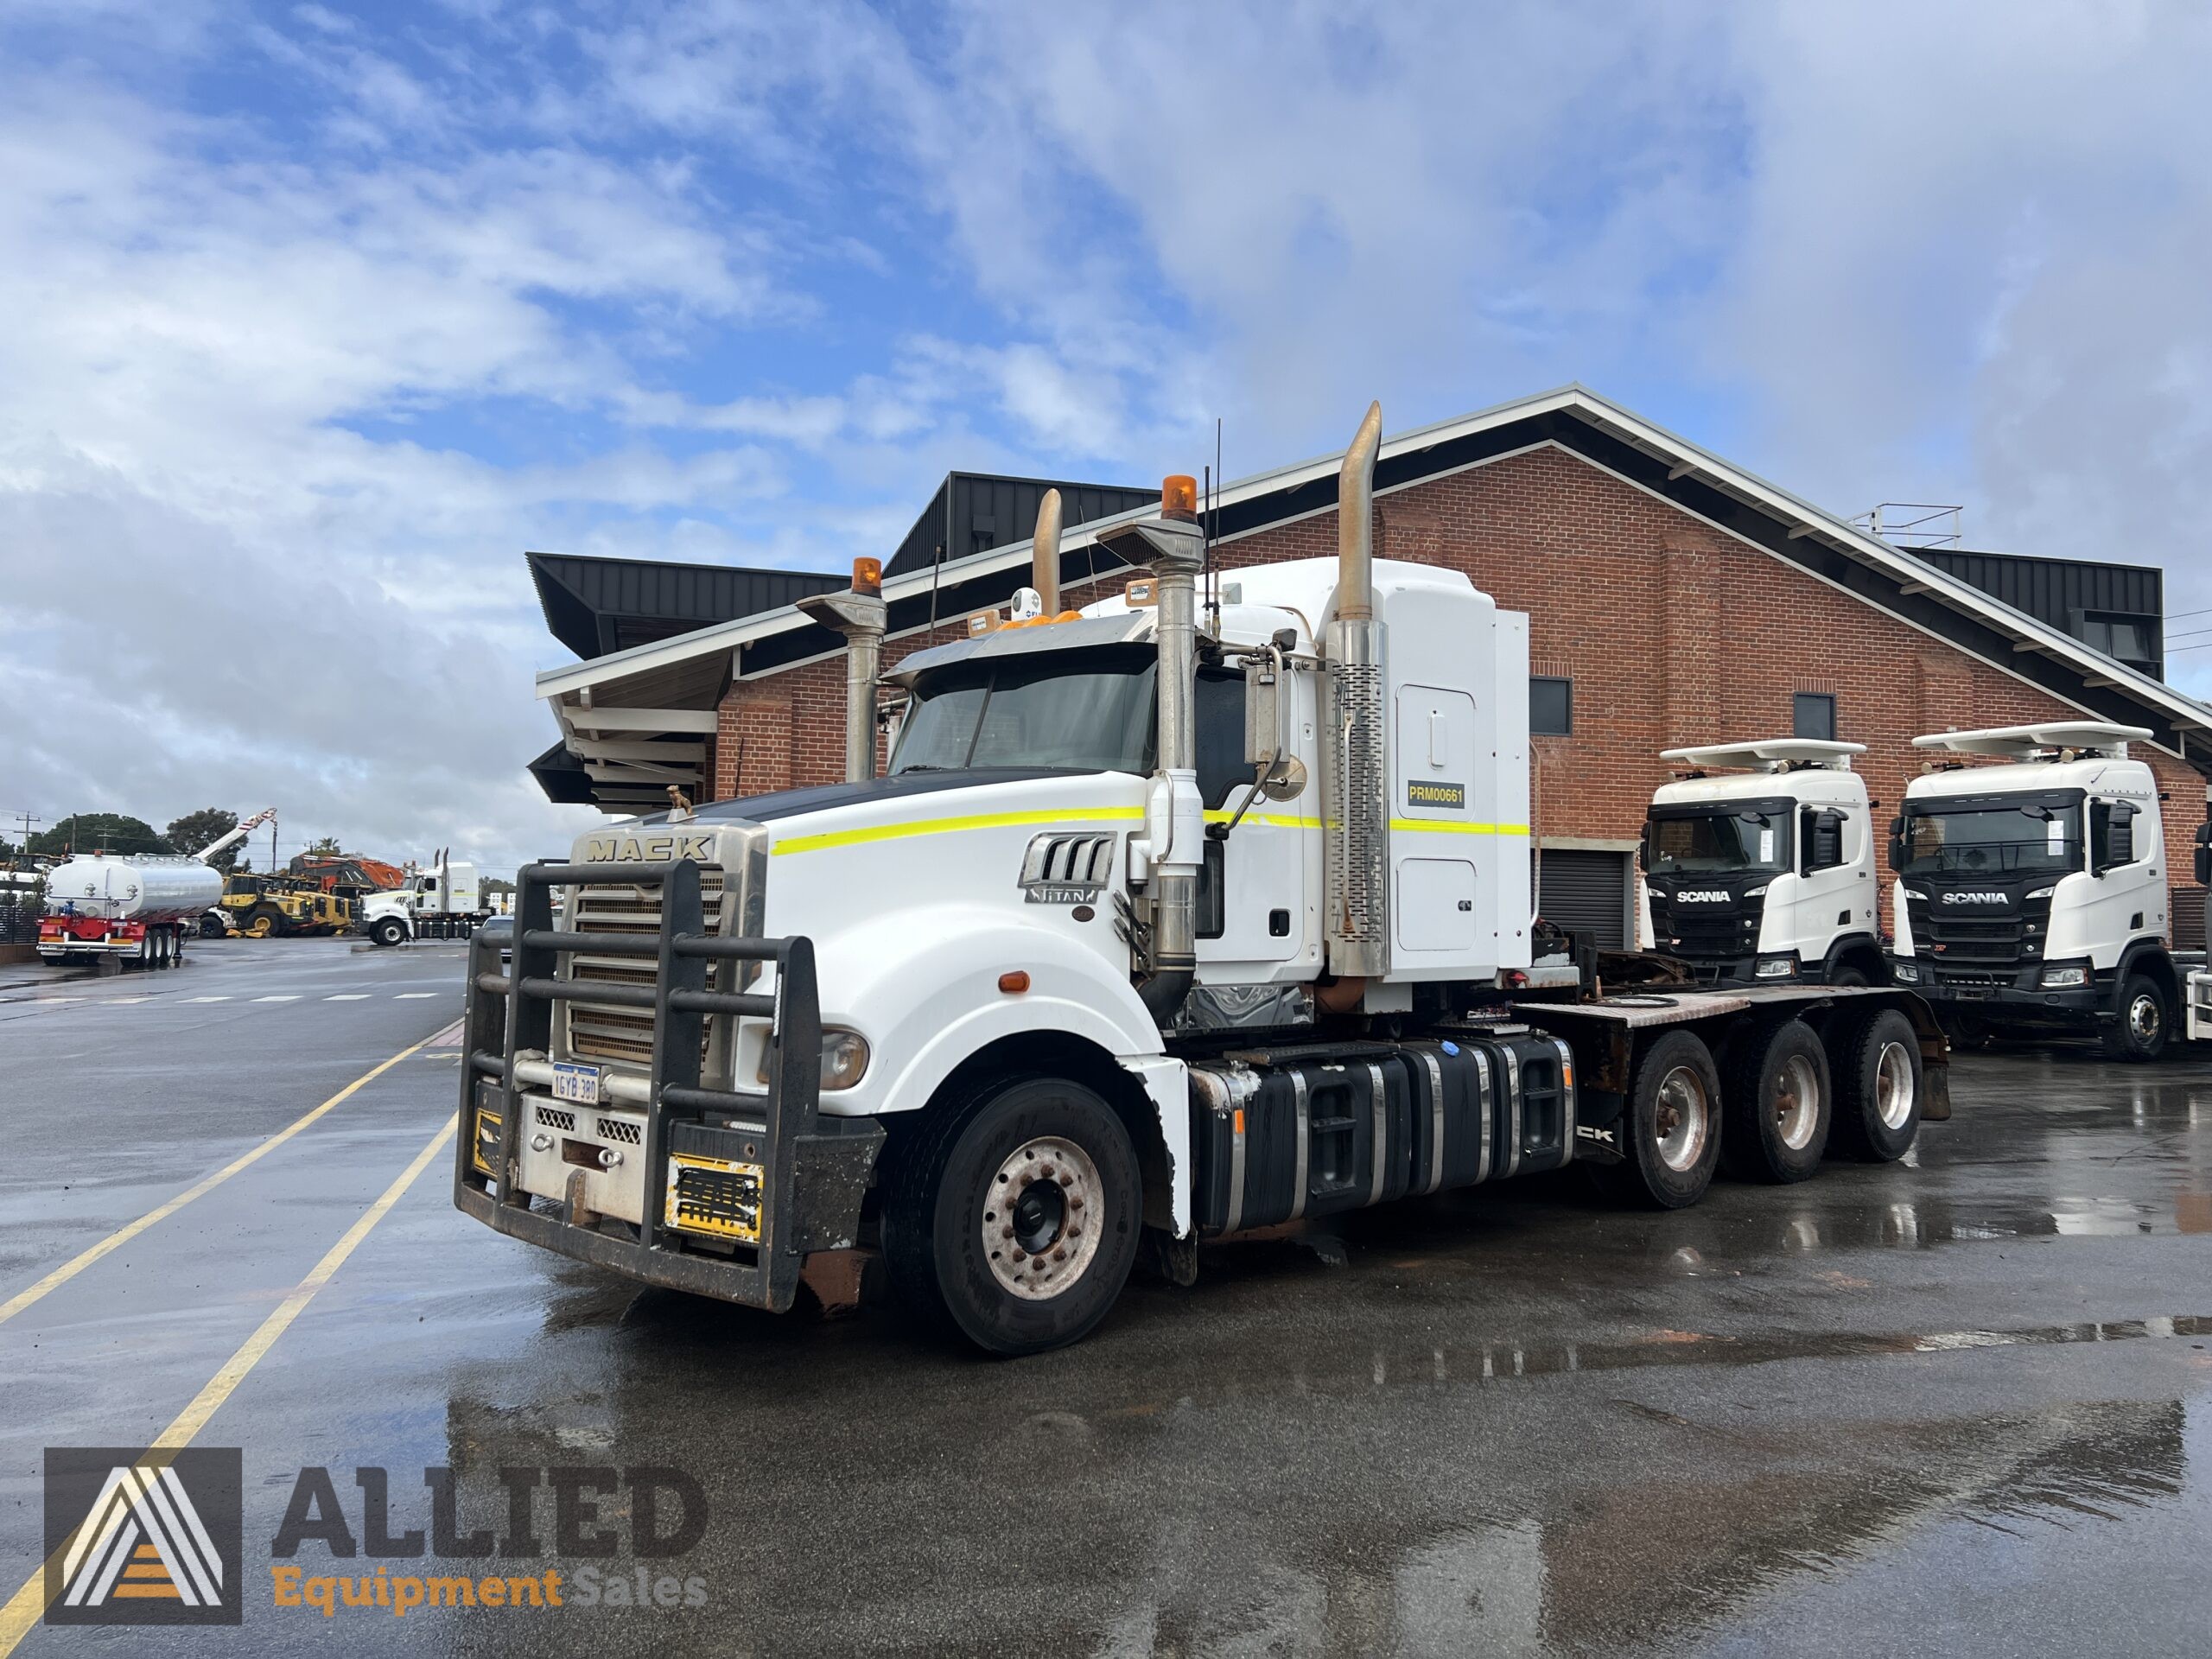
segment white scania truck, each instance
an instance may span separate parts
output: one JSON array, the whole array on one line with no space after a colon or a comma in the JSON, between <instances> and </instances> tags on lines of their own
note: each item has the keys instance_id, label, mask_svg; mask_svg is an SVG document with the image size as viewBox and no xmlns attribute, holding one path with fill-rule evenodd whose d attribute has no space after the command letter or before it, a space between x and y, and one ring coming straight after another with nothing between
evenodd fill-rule
<instances>
[{"instance_id":1,"label":"white scania truck","mask_svg":"<svg viewBox=\"0 0 2212 1659\"><path fill-rule=\"evenodd\" d=\"M2148 765L2128 756L2128 743L2151 738L2145 729L2080 721L1919 736L1915 747L1944 754L1994 758L2004 765L1941 763L1908 785L1902 815L1891 823L1895 980L1919 990L1960 1035L2096 1035L2115 1058L2149 1062L2163 1052L2205 986L2189 982L2168 947L2169 875L2158 784Z\"/></svg>"},{"instance_id":2,"label":"white scania truck","mask_svg":"<svg viewBox=\"0 0 2212 1659\"><path fill-rule=\"evenodd\" d=\"M1655 793L1643 838L1642 861L1646 903L1641 919L1643 946L1690 963L1701 982L1735 985L1805 981L1841 987L1884 983L1871 804L1863 779L1850 767L1860 744L1791 738L1668 750L1661 754L1686 771Z\"/></svg>"},{"instance_id":3,"label":"white scania truck","mask_svg":"<svg viewBox=\"0 0 2212 1659\"><path fill-rule=\"evenodd\" d=\"M1656 958L1626 957L1671 979L1657 993L1599 999L1530 916L1526 616L1500 610L1458 573L1370 557L1377 407L1347 453L1339 480L1339 557L1240 569L1200 605L1205 548L1189 478L1168 480L1159 516L1101 527L1100 541L1151 576L1077 614L1059 607L1057 501L1048 498L1015 620L908 656L892 676L905 705L887 776L874 778L883 604L872 560L815 612L848 637L848 782L663 813L583 835L569 862L521 871L511 968L485 938L472 947L455 1204L498 1230L638 1279L779 1311L791 1306L808 1254L880 1248L896 1294L1001 1354L1075 1341L1103 1317L1139 1256L1179 1283L1196 1278L1198 1243L1407 1197L1585 1162L1617 1197L1671 1207L1696 1201L1722 1157L1756 1179L1802 1179L1829 1149L1895 1160L1948 1104L1943 1039L1924 1005L1907 991L1789 984L1705 991Z\"/></svg>"}]
</instances>

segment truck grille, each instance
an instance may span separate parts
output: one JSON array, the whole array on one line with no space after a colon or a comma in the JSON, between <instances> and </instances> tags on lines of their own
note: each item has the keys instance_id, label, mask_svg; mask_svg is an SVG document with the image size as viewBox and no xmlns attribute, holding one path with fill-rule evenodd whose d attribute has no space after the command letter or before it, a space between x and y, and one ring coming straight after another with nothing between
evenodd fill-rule
<instances>
[{"instance_id":1,"label":"truck grille","mask_svg":"<svg viewBox=\"0 0 2212 1659\"><path fill-rule=\"evenodd\" d=\"M1974 918L1948 914L1930 905L1914 903L1910 912L1916 947L1932 953L1940 963L2013 963L2035 958L2048 931L2050 900L2046 899L2025 902L2021 912L2009 916Z\"/></svg>"},{"instance_id":2,"label":"truck grille","mask_svg":"<svg viewBox=\"0 0 2212 1659\"><path fill-rule=\"evenodd\" d=\"M580 1058L646 1068L652 1065L655 1018L646 1011L578 1001L566 1004L566 1051ZM569 927L576 932L652 936L660 930L660 887L626 884L587 886L575 891ZM645 987L654 985L657 970L650 959L577 954L569 960L567 975L570 981ZM721 933L725 883L722 871L710 868L701 871L701 887L706 932ZM710 971L709 984L721 989L727 964L716 963Z\"/></svg>"},{"instance_id":3,"label":"truck grille","mask_svg":"<svg viewBox=\"0 0 2212 1659\"><path fill-rule=\"evenodd\" d=\"M1741 907L1717 916L1689 906L1674 906L1655 893L1652 905L1654 938L1660 951L1689 959L1732 961L1757 953L1764 907L1764 898L1739 900Z\"/></svg>"}]
</instances>

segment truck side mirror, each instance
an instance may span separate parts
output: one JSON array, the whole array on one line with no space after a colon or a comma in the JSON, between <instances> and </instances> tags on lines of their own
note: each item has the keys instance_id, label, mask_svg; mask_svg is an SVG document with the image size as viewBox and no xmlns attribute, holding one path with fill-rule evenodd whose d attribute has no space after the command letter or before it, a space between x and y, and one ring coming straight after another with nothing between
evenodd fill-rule
<instances>
[{"instance_id":1,"label":"truck side mirror","mask_svg":"<svg viewBox=\"0 0 2212 1659\"><path fill-rule=\"evenodd\" d=\"M2133 827L2138 809L2128 802L2094 803L2092 811L2094 861L2093 874L2101 875L2110 869L2134 862Z\"/></svg>"},{"instance_id":2,"label":"truck side mirror","mask_svg":"<svg viewBox=\"0 0 2212 1659\"><path fill-rule=\"evenodd\" d=\"M1245 662L1245 760L1256 775L1264 766L1271 768L1261 781L1262 791L1271 799L1284 802L1302 793L1306 779L1305 766L1295 756L1294 728L1296 707L1289 671L1278 653L1249 656Z\"/></svg>"},{"instance_id":3,"label":"truck side mirror","mask_svg":"<svg viewBox=\"0 0 2212 1659\"><path fill-rule=\"evenodd\" d=\"M1843 863L1842 838L1844 815L1832 808L1805 815L1806 853L1803 867L1807 874L1840 867Z\"/></svg>"},{"instance_id":4,"label":"truck side mirror","mask_svg":"<svg viewBox=\"0 0 2212 1659\"><path fill-rule=\"evenodd\" d=\"M1890 819L1888 856L1892 873L1900 870L1906 860L1908 849L1905 836L1905 819L1901 814Z\"/></svg>"},{"instance_id":5,"label":"truck side mirror","mask_svg":"<svg viewBox=\"0 0 2212 1659\"><path fill-rule=\"evenodd\" d=\"M2212 820L2198 827L2196 836L2195 862L2195 876L2199 886L2212 886Z\"/></svg>"}]
</instances>

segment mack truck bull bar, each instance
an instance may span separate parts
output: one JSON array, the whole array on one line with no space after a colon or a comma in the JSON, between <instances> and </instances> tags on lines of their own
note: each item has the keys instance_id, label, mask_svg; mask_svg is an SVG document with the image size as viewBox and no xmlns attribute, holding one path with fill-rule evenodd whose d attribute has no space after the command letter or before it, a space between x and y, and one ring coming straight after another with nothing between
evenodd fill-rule
<instances>
[{"instance_id":1,"label":"mack truck bull bar","mask_svg":"<svg viewBox=\"0 0 2212 1659\"><path fill-rule=\"evenodd\" d=\"M647 1282L780 1313L791 1307L806 1254L854 1246L861 1199L885 1132L872 1118L824 1118L819 1111L821 1018L810 939L718 937L704 921L699 862L690 858L664 862L536 864L519 871L511 965L502 972L500 940L478 932L470 942L454 1201L458 1209L503 1233ZM559 1199L521 1186L524 1111L554 1101L518 1069L543 1073L555 1052L556 1005L565 1002L642 1010L653 1015L649 1077L617 1095L613 1109L644 1116L637 1147L643 1192L637 1224L587 1208L581 1166ZM572 931L553 928L553 890L601 884L660 888L659 925L652 932ZM715 1014L769 1020L764 1092L739 1092L702 1084L707 1018ZM651 985L563 976L563 958L577 955L649 958L655 970ZM719 960L775 965L772 990L764 993L710 989L709 973Z\"/></svg>"}]
</instances>

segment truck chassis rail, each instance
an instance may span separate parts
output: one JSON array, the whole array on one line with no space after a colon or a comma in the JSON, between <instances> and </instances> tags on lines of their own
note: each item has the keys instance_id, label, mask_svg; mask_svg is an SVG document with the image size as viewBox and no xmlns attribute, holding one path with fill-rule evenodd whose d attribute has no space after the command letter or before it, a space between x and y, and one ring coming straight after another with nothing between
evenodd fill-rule
<instances>
[{"instance_id":1,"label":"truck chassis rail","mask_svg":"<svg viewBox=\"0 0 2212 1659\"><path fill-rule=\"evenodd\" d=\"M818 1112L821 1020L811 941L803 936L778 939L715 937L705 927L698 862L676 861L531 865L519 873L512 969L500 972L500 941L478 932L470 942L461 1107L454 1175L455 1206L504 1234L650 1282L780 1313L792 1305L805 1252L845 1247L884 1132L870 1120L823 1120ZM519 1185L524 1090L518 1062L552 1052L556 1005L565 1001L650 1010L656 1020L641 1140L642 1223L636 1229L578 1211L577 1190L538 1209ZM668 1224L663 1208L671 1152L678 1136L760 1169L757 1243L706 1249ZM652 935L562 931L552 927L553 890L601 883L661 887L660 927ZM701 1075L705 1019L715 1014L769 1019L766 1092L742 1093L703 1086ZM565 953L651 958L657 972L651 987L574 981L560 974ZM709 969L721 959L776 965L772 995L709 989ZM712 1127L709 1119L735 1120L741 1128Z\"/></svg>"}]
</instances>

